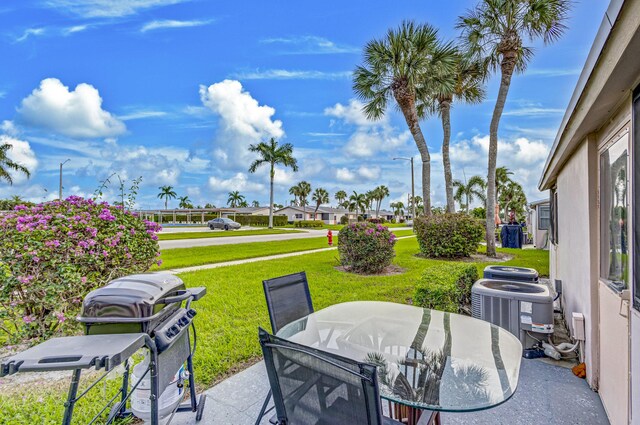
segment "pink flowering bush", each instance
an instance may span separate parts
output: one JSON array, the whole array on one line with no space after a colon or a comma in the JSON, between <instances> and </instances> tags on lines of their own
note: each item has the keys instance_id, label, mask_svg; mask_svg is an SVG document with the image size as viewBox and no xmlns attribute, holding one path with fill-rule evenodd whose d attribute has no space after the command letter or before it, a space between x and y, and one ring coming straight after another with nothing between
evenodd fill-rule
<instances>
[{"instance_id":1,"label":"pink flowering bush","mask_svg":"<svg viewBox=\"0 0 640 425\"><path fill-rule=\"evenodd\" d=\"M160 263L157 232L161 229L158 224L140 219L136 214L119 207L78 197L70 197L63 201L56 201L28 207L21 205L16 206L13 212L0 217L0 330L10 335L8 340L48 337L63 330L67 333L74 332L78 327L75 318L79 311L83 297L90 291L105 284L112 279L130 274L144 272L154 263Z\"/></svg>"},{"instance_id":2,"label":"pink flowering bush","mask_svg":"<svg viewBox=\"0 0 640 425\"><path fill-rule=\"evenodd\" d=\"M367 274L373 274L382 272L385 268L391 264L395 254L394 247L396 240L396 236L386 227L379 224L364 222L349 224L339 231L338 248L341 264L353 272Z\"/></svg>"}]
</instances>

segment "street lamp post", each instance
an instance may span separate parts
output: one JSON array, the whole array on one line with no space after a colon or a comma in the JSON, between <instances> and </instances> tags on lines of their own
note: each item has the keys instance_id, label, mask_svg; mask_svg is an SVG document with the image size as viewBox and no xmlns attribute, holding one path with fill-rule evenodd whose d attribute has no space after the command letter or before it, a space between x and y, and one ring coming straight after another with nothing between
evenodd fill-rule
<instances>
[{"instance_id":1,"label":"street lamp post","mask_svg":"<svg viewBox=\"0 0 640 425\"><path fill-rule=\"evenodd\" d=\"M68 159L65 161L60 163L59 174L59 200L62 200L62 192L63 188L62 181L62 171L63 165L70 161L70 159Z\"/></svg>"},{"instance_id":2,"label":"street lamp post","mask_svg":"<svg viewBox=\"0 0 640 425\"><path fill-rule=\"evenodd\" d=\"M410 161L411 165L411 198L412 216L412 220L415 220L416 216L415 203L415 195L414 172L414 159L413 157L409 158L405 157L396 157L392 159L395 160L405 160Z\"/></svg>"}]
</instances>

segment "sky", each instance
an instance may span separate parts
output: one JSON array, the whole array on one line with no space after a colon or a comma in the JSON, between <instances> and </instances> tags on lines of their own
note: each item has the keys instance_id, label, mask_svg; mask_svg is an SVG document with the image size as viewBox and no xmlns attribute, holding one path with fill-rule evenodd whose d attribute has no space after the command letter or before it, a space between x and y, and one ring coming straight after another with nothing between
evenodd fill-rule
<instances>
[{"instance_id":1,"label":"sky","mask_svg":"<svg viewBox=\"0 0 640 425\"><path fill-rule=\"evenodd\" d=\"M247 151L248 145L272 138L293 144L300 171L276 169L275 203L289 204L288 188L304 179L332 194L339 190L363 192L383 184L390 188L390 197L382 204L406 199L411 182L408 164L392 157L420 157L403 118L393 107L380 122L367 121L352 89L351 71L362 62L362 46L408 19L435 25L442 40L457 40L456 19L475 4L475 0L322 1L96 0L2 0L0 8L0 118L0 143L11 143L10 157L33 171L30 179L16 173L13 186L0 181L0 198L16 195L35 202L58 198L59 166L68 159L63 168L64 195L92 196L103 180L112 176L102 196L111 202L117 199L118 177L128 186L134 178L142 177L136 207L144 209L160 208L164 202L157 198L160 185L171 185L179 196L188 196L194 205L226 205L228 191L239 190L249 203L268 204L268 172L266 167L251 175L247 170L254 157ZM549 46L527 41L536 50L525 74L514 76L501 123L498 164L509 167L531 201L547 196L536 188L546 158L608 3L602 0L575 2L564 38ZM478 105L454 104L452 112L452 169L454 178L463 181L474 175L486 175L489 124L498 88L499 75L488 80L486 100ZM441 163L442 128L438 117L429 117L421 123L432 157L432 204L445 204L443 169ZM421 176L416 166L416 184Z\"/></svg>"}]
</instances>

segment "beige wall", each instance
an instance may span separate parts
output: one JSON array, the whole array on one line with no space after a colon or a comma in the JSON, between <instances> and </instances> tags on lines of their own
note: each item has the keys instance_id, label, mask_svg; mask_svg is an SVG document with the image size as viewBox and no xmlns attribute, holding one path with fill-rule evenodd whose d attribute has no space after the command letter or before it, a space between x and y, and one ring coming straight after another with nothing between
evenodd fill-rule
<instances>
[{"instance_id":1,"label":"beige wall","mask_svg":"<svg viewBox=\"0 0 640 425\"><path fill-rule=\"evenodd\" d=\"M583 352L587 369L587 377L593 387L598 386L595 379L597 366L595 352L597 336L597 311L592 311L592 299L597 296L597 286L593 285L596 269L593 265L597 260L594 255L594 247L597 228L593 227L593 215L595 211L595 180L589 177L591 173L597 173L597 163L595 163L595 141L586 139L565 165L558 176L556 190L558 194L558 243L550 249L551 278L562 280L563 288L562 302L568 326L572 327L571 318L573 311L584 314L586 327L585 331L586 339Z\"/></svg>"}]
</instances>

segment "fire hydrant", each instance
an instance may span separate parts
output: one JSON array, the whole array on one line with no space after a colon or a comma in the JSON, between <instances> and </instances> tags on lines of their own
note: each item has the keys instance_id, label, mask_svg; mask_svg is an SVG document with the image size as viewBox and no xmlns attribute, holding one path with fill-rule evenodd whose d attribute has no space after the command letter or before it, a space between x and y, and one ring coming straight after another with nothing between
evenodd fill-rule
<instances>
[{"instance_id":1,"label":"fire hydrant","mask_svg":"<svg viewBox=\"0 0 640 425\"><path fill-rule=\"evenodd\" d=\"M333 245L333 235L331 230L328 230L327 237L328 241L328 245L331 246Z\"/></svg>"}]
</instances>

